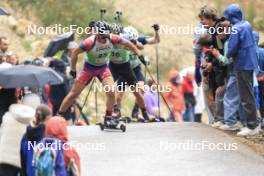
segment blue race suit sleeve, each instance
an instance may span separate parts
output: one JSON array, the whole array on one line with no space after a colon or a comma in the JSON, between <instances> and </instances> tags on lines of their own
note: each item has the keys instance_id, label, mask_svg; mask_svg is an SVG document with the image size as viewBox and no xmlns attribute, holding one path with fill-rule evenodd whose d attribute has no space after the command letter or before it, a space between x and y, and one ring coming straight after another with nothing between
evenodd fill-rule
<instances>
[{"instance_id":1,"label":"blue race suit sleeve","mask_svg":"<svg viewBox=\"0 0 264 176\"><path fill-rule=\"evenodd\" d=\"M145 36L141 36L138 38L138 42L142 43L144 45L148 44L147 43L147 38Z\"/></svg>"}]
</instances>

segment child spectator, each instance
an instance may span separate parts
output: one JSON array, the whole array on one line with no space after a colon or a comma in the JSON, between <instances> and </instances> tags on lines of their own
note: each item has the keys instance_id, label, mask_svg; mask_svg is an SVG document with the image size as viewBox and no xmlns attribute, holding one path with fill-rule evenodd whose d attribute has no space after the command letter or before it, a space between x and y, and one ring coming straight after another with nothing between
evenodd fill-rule
<instances>
[{"instance_id":1,"label":"child spectator","mask_svg":"<svg viewBox=\"0 0 264 176\"><path fill-rule=\"evenodd\" d=\"M24 176L35 176L35 171L33 166L32 168L32 164L34 149L31 147L35 144L38 144L44 136L45 130L45 123L51 115L51 111L47 105L42 104L37 107L35 115L35 119L31 122L29 126L27 127L26 132L23 137L21 143L20 155L21 165L21 175Z\"/></svg>"},{"instance_id":2,"label":"child spectator","mask_svg":"<svg viewBox=\"0 0 264 176\"><path fill-rule=\"evenodd\" d=\"M62 117L57 117L57 116L49 119L46 123L45 137L53 137L59 139L64 145L64 159L66 170L69 172L75 172L75 174L80 175L80 159L76 149L68 144L68 140L67 121Z\"/></svg>"},{"instance_id":3,"label":"child spectator","mask_svg":"<svg viewBox=\"0 0 264 176\"><path fill-rule=\"evenodd\" d=\"M165 99L173 112L172 112L173 114L172 115L177 122L183 122L182 113L184 112L185 108L185 104L181 86L180 77L178 71L170 71L168 76L169 78L169 82L167 83L167 87L168 91L165 91L164 94L163 93Z\"/></svg>"},{"instance_id":4,"label":"child spectator","mask_svg":"<svg viewBox=\"0 0 264 176\"><path fill-rule=\"evenodd\" d=\"M196 102L195 98L193 92L194 94L193 80L194 82L194 73L193 75L192 71L188 71L186 76L183 77L182 87L182 91L184 96L185 104L186 108L184 114L184 121L193 122L194 120L194 109Z\"/></svg>"},{"instance_id":5,"label":"child spectator","mask_svg":"<svg viewBox=\"0 0 264 176\"><path fill-rule=\"evenodd\" d=\"M149 89L147 90L145 90L144 96L144 100L148 114L149 114L150 121L158 121L156 122L162 121L164 122L165 120L161 117L160 112L160 107L159 103L157 90L157 86L154 82L153 80L148 80L147 83Z\"/></svg>"}]
</instances>

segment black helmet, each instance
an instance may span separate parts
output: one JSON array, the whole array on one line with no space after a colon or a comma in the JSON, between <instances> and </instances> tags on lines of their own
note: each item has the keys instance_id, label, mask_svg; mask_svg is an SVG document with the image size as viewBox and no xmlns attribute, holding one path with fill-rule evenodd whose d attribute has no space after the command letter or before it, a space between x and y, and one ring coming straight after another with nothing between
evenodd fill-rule
<instances>
[{"instance_id":1,"label":"black helmet","mask_svg":"<svg viewBox=\"0 0 264 176\"><path fill-rule=\"evenodd\" d=\"M101 35L104 34L110 34L110 25L106 22L102 21L98 21L95 23L96 33Z\"/></svg>"},{"instance_id":2,"label":"black helmet","mask_svg":"<svg viewBox=\"0 0 264 176\"><path fill-rule=\"evenodd\" d=\"M92 28L95 26L96 21L93 20L89 22L88 25L91 29Z\"/></svg>"}]
</instances>

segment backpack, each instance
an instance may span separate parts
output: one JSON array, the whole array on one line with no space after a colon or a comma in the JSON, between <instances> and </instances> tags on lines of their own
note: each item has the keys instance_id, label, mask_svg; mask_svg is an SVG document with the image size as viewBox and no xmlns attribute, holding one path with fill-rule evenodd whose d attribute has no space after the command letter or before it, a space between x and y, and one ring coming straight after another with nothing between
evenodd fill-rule
<instances>
[{"instance_id":1,"label":"backpack","mask_svg":"<svg viewBox=\"0 0 264 176\"><path fill-rule=\"evenodd\" d=\"M38 145L34 147L34 151L32 164L34 169L35 175L36 176L56 176L56 165L57 155L59 151L59 148L56 147L62 147L61 142L58 140L54 138L44 138Z\"/></svg>"}]
</instances>

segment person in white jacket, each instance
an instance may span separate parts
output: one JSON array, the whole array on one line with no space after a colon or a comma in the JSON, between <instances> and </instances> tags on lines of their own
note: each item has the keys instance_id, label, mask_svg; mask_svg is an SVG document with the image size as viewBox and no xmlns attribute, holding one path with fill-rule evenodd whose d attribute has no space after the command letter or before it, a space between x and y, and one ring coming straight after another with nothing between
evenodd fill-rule
<instances>
[{"instance_id":1,"label":"person in white jacket","mask_svg":"<svg viewBox=\"0 0 264 176\"><path fill-rule=\"evenodd\" d=\"M32 94L25 96L23 100L22 99L22 104L14 104L9 107L9 111L5 113L0 131L0 176L17 176L20 172L20 142L22 138L28 124L34 119L36 107L41 103L40 99L37 95Z\"/></svg>"},{"instance_id":2,"label":"person in white jacket","mask_svg":"<svg viewBox=\"0 0 264 176\"><path fill-rule=\"evenodd\" d=\"M204 97L203 87L202 86L198 86L195 82L194 84L194 94L196 102L195 108L194 110L195 118L195 122L199 122L198 123L202 122L202 115L205 110L205 106Z\"/></svg>"}]
</instances>

